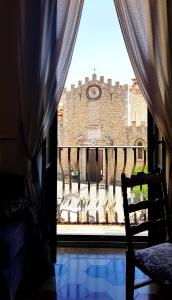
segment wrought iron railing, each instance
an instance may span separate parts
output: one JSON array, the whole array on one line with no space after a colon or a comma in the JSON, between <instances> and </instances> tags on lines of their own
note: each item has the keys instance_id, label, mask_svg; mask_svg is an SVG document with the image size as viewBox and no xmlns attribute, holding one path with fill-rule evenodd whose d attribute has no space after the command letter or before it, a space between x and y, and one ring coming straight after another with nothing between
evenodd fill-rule
<instances>
[{"instance_id":1,"label":"wrought iron railing","mask_svg":"<svg viewBox=\"0 0 172 300\"><path fill-rule=\"evenodd\" d=\"M145 170L147 163L147 149L142 146L90 146L92 147L84 146L59 146L57 149L57 168L58 172L57 177L57 224L119 224L124 223L120 178L122 172L124 172L128 175L132 174L136 171L141 171ZM134 222L138 223L139 216L134 215Z\"/></svg>"}]
</instances>

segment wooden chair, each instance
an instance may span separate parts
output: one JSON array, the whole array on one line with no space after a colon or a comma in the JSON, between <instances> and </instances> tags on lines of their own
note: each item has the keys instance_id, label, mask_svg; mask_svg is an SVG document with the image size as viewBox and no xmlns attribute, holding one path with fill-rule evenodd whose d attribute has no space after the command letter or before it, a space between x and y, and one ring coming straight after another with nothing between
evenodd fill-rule
<instances>
[{"instance_id":1,"label":"wooden chair","mask_svg":"<svg viewBox=\"0 0 172 300\"><path fill-rule=\"evenodd\" d=\"M172 243L166 241L166 235L168 230L167 203L167 196L166 185L164 177L162 174L146 174L142 172L127 178L123 172L121 176L122 182L122 188L125 223L127 241L126 262L126 299L128 300L133 299L134 293L134 289L141 287L154 281L155 282L163 286L170 288L172 287ZM131 197L134 186L140 186L141 190L144 184L147 184L153 195L152 199L143 200L132 204ZM147 230L148 230L148 245L145 249L134 250L134 236ZM137 267L151 279L139 283L135 283L135 267ZM148 211L148 219L136 224L136 218L131 218L131 216L141 210Z\"/></svg>"}]
</instances>

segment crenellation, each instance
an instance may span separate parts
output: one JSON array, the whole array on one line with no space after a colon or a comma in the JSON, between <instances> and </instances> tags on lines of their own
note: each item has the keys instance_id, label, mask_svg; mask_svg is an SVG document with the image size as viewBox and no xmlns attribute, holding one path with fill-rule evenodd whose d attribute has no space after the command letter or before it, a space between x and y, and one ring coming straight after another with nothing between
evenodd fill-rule
<instances>
[{"instance_id":1,"label":"crenellation","mask_svg":"<svg viewBox=\"0 0 172 300\"><path fill-rule=\"evenodd\" d=\"M71 90L74 90L75 88L75 84L71 84Z\"/></svg>"},{"instance_id":2,"label":"crenellation","mask_svg":"<svg viewBox=\"0 0 172 300\"><path fill-rule=\"evenodd\" d=\"M78 87L82 86L82 81L80 79L78 82Z\"/></svg>"},{"instance_id":3,"label":"crenellation","mask_svg":"<svg viewBox=\"0 0 172 300\"><path fill-rule=\"evenodd\" d=\"M136 127L136 121L133 120L131 123L132 125L130 126L135 127Z\"/></svg>"},{"instance_id":4,"label":"crenellation","mask_svg":"<svg viewBox=\"0 0 172 300\"><path fill-rule=\"evenodd\" d=\"M118 81L115 82L115 87L118 88L119 88L120 84L120 82Z\"/></svg>"},{"instance_id":5,"label":"crenellation","mask_svg":"<svg viewBox=\"0 0 172 300\"><path fill-rule=\"evenodd\" d=\"M100 82L102 82L103 84L104 80L104 76L100 76Z\"/></svg>"},{"instance_id":6,"label":"crenellation","mask_svg":"<svg viewBox=\"0 0 172 300\"><path fill-rule=\"evenodd\" d=\"M107 84L112 85L112 79L107 79Z\"/></svg>"},{"instance_id":7,"label":"crenellation","mask_svg":"<svg viewBox=\"0 0 172 300\"><path fill-rule=\"evenodd\" d=\"M96 74L92 74L92 80L96 80L97 79L97 75Z\"/></svg>"},{"instance_id":8,"label":"crenellation","mask_svg":"<svg viewBox=\"0 0 172 300\"><path fill-rule=\"evenodd\" d=\"M89 81L89 77L85 77L85 83L88 83Z\"/></svg>"}]
</instances>

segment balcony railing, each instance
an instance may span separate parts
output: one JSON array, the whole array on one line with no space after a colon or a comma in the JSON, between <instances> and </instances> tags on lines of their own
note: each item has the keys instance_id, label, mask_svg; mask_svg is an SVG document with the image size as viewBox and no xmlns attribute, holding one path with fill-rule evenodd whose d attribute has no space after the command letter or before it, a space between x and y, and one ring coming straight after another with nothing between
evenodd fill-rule
<instances>
[{"instance_id":1,"label":"balcony railing","mask_svg":"<svg viewBox=\"0 0 172 300\"><path fill-rule=\"evenodd\" d=\"M90 146L92 147L84 146L77 147L75 146L61 146L57 148L57 168L58 172L57 191L57 224L123 224L124 222L120 177L122 172L124 172L128 175L130 175L137 171L141 171L145 170L147 163L147 149L142 146ZM133 215L133 222L138 223L141 218L146 218L145 213L141 212L140 215ZM131 193L131 201L134 201L133 193ZM139 198L142 200L142 190Z\"/></svg>"}]
</instances>

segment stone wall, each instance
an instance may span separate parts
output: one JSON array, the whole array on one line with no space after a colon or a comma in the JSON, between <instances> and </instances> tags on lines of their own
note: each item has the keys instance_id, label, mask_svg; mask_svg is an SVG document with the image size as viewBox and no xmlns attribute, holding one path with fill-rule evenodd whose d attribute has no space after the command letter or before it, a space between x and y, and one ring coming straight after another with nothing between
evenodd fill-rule
<instances>
[{"instance_id":1,"label":"stone wall","mask_svg":"<svg viewBox=\"0 0 172 300\"><path fill-rule=\"evenodd\" d=\"M129 89L128 85L121 85L117 81L113 86L111 78L104 82L104 78L102 75L98 80L96 74L93 74L90 80L87 76L83 84L80 80L77 86L71 85L71 90L64 89L61 101L63 108L63 117L59 118L58 137L59 145L68 146L113 146L138 145L138 142L142 142L145 146L147 142L147 130L145 118L147 112L145 103L142 95L138 91L138 87L136 87L138 93L135 93L135 86ZM101 95L99 99L95 100L88 99L87 88L92 85L100 87L101 91ZM114 156L113 149L109 149L108 152L109 164L109 180L112 180L114 172ZM84 150L82 151L80 163L81 171L81 179L86 180L86 156ZM123 148L118 151L118 172L117 176L119 177L122 171L124 161L123 156ZM63 149L63 166L66 174L68 172L68 160L67 151ZM75 151L73 148L71 158L71 168L76 169L77 156ZM133 152L132 149L128 152L128 157L129 165L127 165L127 170L132 169L133 163ZM133 111L137 110L141 119L133 120ZM105 172L105 159L103 159L103 175ZM139 104L143 102L143 106ZM133 107L135 103L137 107Z\"/></svg>"}]
</instances>

